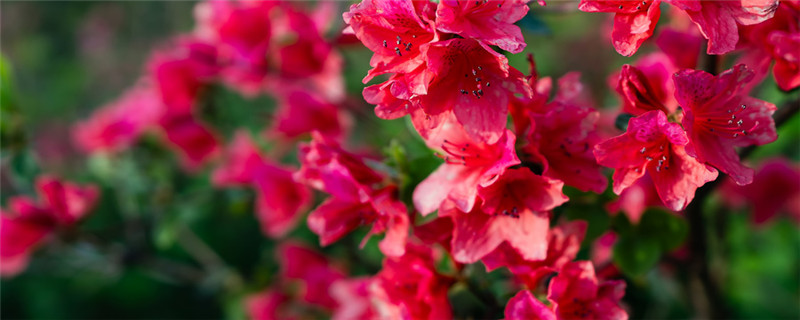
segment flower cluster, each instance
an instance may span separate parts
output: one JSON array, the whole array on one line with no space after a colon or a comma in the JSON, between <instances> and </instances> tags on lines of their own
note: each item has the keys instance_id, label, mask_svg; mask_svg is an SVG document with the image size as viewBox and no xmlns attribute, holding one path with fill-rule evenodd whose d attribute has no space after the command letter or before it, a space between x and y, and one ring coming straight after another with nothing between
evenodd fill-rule
<instances>
[{"instance_id":1,"label":"flower cluster","mask_svg":"<svg viewBox=\"0 0 800 320\"><path fill-rule=\"evenodd\" d=\"M280 266L269 285L244 299L248 315L257 319L313 318L328 315L335 319L453 319L451 301L453 288L470 284L469 273L476 265L490 272L500 270L510 280L504 314L507 319L628 319L629 307L622 301L626 285L612 262L610 250L618 240L615 227L591 235L589 222L562 214L566 206L591 204L612 214L624 210L629 229L640 223L648 206L679 212L688 208L698 189L725 174L724 193L755 203L755 222L770 220L788 201L796 215L799 169L783 160L766 163L758 173L743 163L738 149L776 141L775 104L754 97L753 90L767 76L770 65L778 87L786 91L800 87L800 4L796 1L758 0L726 1L674 0L617 1L581 0L579 11L614 12L612 42L618 53L631 57L653 34L663 8L672 7L670 23L654 38L657 49L618 69L608 80L620 103L617 111L602 110L576 70L555 78L541 76L531 53L527 75L511 66L506 55L519 54L527 48L518 22L529 13L529 0L428 1L406 0L362 0L338 17L336 1L298 2L286 1L209 0L196 5L194 31L172 38L150 55L143 75L122 95L73 127L73 142L87 154L123 154L150 133L176 153L184 171L192 176L206 174L217 189L245 188L254 195L253 210L263 235L278 243L274 259ZM1 216L0 274L13 275L25 268L31 251L55 234L68 229L86 214L99 197L97 187L81 187L44 176L37 183L41 201L15 196ZM359 97L346 96L342 51L359 42L372 52L361 95L379 119L390 120L406 117L439 167L413 182L374 150L348 145ZM277 102L267 127L257 134L238 127L227 137L211 123L212 96L222 86L249 99L266 94ZM291 238L302 223L324 248L357 234L363 247L375 236L383 261L370 275L353 276L356 262L336 259ZM720 55L737 50L740 54L730 69L718 73ZM769 183L785 186L779 196L761 193ZM593 245L592 260L579 260L582 246ZM731 206L744 206L743 201L729 201ZM766 204L777 196L783 201Z\"/></svg>"}]
</instances>

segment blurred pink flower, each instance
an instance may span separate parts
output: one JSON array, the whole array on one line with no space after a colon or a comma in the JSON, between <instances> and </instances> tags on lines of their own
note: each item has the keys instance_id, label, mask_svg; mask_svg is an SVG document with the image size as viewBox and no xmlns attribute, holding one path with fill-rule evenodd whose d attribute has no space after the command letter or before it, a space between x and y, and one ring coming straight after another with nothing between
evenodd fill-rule
<instances>
[{"instance_id":1,"label":"blurred pink flower","mask_svg":"<svg viewBox=\"0 0 800 320\"><path fill-rule=\"evenodd\" d=\"M12 197L9 201L9 210L0 210L0 276L13 276L24 270L28 263L30 254L52 234L61 228L66 228L72 226L85 216L95 204L99 196L99 190L93 185L81 186L61 181L49 176L40 176L36 182L37 191L40 198L38 202L27 196Z\"/></svg>"}]
</instances>

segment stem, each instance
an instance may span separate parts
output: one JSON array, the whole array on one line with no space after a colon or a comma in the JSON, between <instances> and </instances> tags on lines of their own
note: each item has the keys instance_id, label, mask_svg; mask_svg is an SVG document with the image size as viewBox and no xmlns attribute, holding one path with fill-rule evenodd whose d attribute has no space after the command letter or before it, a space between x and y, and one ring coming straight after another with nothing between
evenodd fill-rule
<instances>
[{"instance_id":1,"label":"stem","mask_svg":"<svg viewBox=\"0 0 800 320\"><path fill-rule=\"evenodd\" d=\"M729 318L730 312L719 284L720 280L713 275L710 269L709 258L707 224L717 222L713 217L706 217L703 207L709 197L720 183L721 179L718 179L705 185L697 190L694 201L690 203L686 210L686 215L689 226L689 236L690 260L689 264L691 292L694 296L695 288L702 290L705 297L695 296L693 302L700 318ZM781 126L800 110L800 100L796 99L783 105L774 115L776 128ZM740 150L740 158L743 159L750 155L755 150L756 146L751 146Z\"/></svg>"}]
</instances>

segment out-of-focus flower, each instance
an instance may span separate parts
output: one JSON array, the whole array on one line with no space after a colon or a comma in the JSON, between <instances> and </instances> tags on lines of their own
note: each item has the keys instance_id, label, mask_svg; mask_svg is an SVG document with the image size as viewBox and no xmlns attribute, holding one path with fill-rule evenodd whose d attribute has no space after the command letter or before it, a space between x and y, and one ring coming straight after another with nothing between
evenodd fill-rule
<instances>
[{"instance_id":1,"label":"out-of-focus flower","mask_svg":"<svg viewBox=\"0 0 800 320\"><path fill-rule=\"evenodd\" d=\"M509 300L504 311L505 320L557 320L555 313L535 297L527 290L522 290Z\"/></svg>"},{"instance_id":2,"label":"out-of-focus flower","mask_svg":"<svg viewBox=\"0 0 800 320\"><path fill-rule=\"evenodd\" d=\"M764 162L757 171L751 184L744 186L737 185L730 180L726 180L721 189L724 195L722 199L730 205L737 206L747 205L752 211L752 221L757 224L763 224L769 221L779 213L783 211L789 214L796 222L800 223L800 167L796 164L782 158L776 158Z\"/></svg>"},{"instance_id":3,"label":"out-of-focus flower","mask_svg":"<svg viewBox=\"0 0 800 320\"><path fill-rule=\"evenodd\" d=\"M384 260L383 267L375 277L370 289L378 316L382 319L452 319L451 308L447 293L450 286L455 280L437 273L435 268L436 258L435 252L429 247L408 242L404 255L397 257L389 257Z\"/></svg>"},{"instance_id":4,"label":"out-of-focus flower","mask_svg":"<svg viewBox=\"0 0 800 320\"><path fill-rule=\"evenodd\" d=\"M263 158L248 134L244 132L239 132L232 141L223 163L214 171L213 182L218 186L241 185L248 185L256 190L256 216L260 222L262 231L270 237L282 237L295 227L300 216L310 205L311 195L307 187L293 180L293 169L282 167Z\"/></svg>"},{"instance_id":5,"label":"out-of-focus flower","mask_svg":"<svg viewBox=\"0 0 800 320\"><path fill-rule=\"evenodd\" d=\"M40 198L38 202L26 196L12 197L9 201L9 210L1 210L0 215L0 276L13 276L24 270L28 264L30 254L51 235L60 229L70 227L76 223L88 213L97 201L99 194L98 190L94 185L81 186L61 181L49 176L40 176L36 182L37 190Z\"/></svg>"},{"instance_id":6,"label":"out-of-focus flower","mask_svg":"<svg viewBox=\"0 0 800 320\"><path fill-rule=\"evenodd\" d=\"M139 84L128 91L120 98L102 107L88 119L75 125L73 129L73 139L78 147L87 152L116 151L130 147L139 137L142 133L158 122L163 111L163 105L160 94L148 84Z\"/></svg>"},{"instance_id":7,"label":"out-of-focus flower","mask_svg":"<svg viewBox=\"0 0 800 320\"><path fill-rule=\"evenodd\" d=\"M623 320L628 319L627 313L619 304L624 294L626 284L622 281L598 281L592 263L588 261L578 261L567 264L550 283L548 293L548 299L553 304L553 308L558 319L608 319Z\"/></svg>"},{"instance_id":8,"label":"out-of-focus flower","mask_svg":"<svg viewBox=\"0 0 800 320\"><path fill-rule=\"evenodd\" d=\"M302 167L295 175L295 179L327 193L332 196L315 209L310 215L308 221L309 228L319 236L322 245L331 244L361 225L372 225L372 229L364 240L377 233L386 233L386 237L380 242L379 246L383 253L390 256L399 256L403 253L410 223L406 207L397 197L397 191L395 186L378 187L374 185L384 180L383 176L366 165L363 158L345 151L336 143L314 131L312 143L301 145L299 155Z\"/></svg>"}]
</instances>

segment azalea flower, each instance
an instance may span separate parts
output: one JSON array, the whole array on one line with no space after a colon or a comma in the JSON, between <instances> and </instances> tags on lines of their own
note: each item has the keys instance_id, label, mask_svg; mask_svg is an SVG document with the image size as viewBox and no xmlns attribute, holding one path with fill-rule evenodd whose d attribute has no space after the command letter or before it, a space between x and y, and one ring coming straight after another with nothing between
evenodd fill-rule
<instances>
[{"instance_id":1,"label":"azalea flower","mask_svg":"<svg viewBox=\"0 0 800 320\"><path fill-rule=\"evenodd\" d=\"M684 70L675 74L674 79L676 89L675 97L685 111L682 123L691 142L686 149L692 155L696 155L698 161L709 164L730 175L735 182L741 185L752 183L754 171L741 164L735 148L753 145L761 145L775 141L777 137L774 121L771 116L777 108L773 104L749 96L741 88L752 79L753 73L745 65L738 65L716 76L697 70Z\"/></svg>"},{"instance_id":2,"label":"azalea flower","mask_svg":"<svg viewBox=\"0 0 800 320\"><path fill-rule=\"evenodd\" d=\"M256 193L256 216L260 222L262 231L270 237L282 237L295 227L300 216L310 204L311 196L310 191L303 185L294 181L293 176L293 169L280 166L262 157L256 146L246 132L238 132L227 150L226 159L213 173L213 183L219 187L247 185L255 189Z\"/></svg>"},{"instance_id":3,"label":"azalea flower","mask_svg":"<svg viewBox=\"0 0 800 320\"><path fill-rule=\"evenodd\" d=\"M9 199L9 210L0 210L0 276L13 276L23 271L27 266L32 252L39 246L44 244L48 238L61 229L71 227L86 216L98 200L99 192L95 186L91 185L83 186L61 181L49 176L40 176L35 183L40 198L38 202L26 196L17 196Z\"/></svg>"},{"instance_id":4,"label":"azalea flower","mask_svg":"<svg viewBox=\"0 0 800 320\"><path fill-rule=\"evenodd\" d=\"M601 282L596 278L594 268L590 261L576 261L568 264L551 280L548 290L548 298L558 319L608 319L623 320L628 319L627 312L619 305L626 286L624 281L605 281Z\"/></svg>"},{"instance_id":5,"label":"azalea flower","mask_svg":"<svg viewBox=\"0 0 800 320\"><path fill-rule=\"evenodd\" d=\"M457 34L465 38L470 38L482 41L492 45L496 45L502 49L514 53L520 53L526 46L520 28L513 24L525 16L529 9L527 0L497 0L465 1L445 0L439 2L436 12L436 28L440 31Z\"/></svg>"},{"instance_id":6,"label":"azalea flower","mask_svg":"<svg viewBox=\"0 0 800 320\"><path fill-rule=\"evenodd\" d=\"M716 170L702 163L687 153L686 147L690 140L679 124L669 123L665 114L660 111L649 111L638 117L630 119L626 133L602 142L595 147L594 152L599 164L616 169L613 176L613 191L618 195L638 180L647 172L652 179L660 198L668 208L677 211L684 209L693 198L695 190L707 182L715 180L719 174Z\"/></svg>"}]
</instances>

